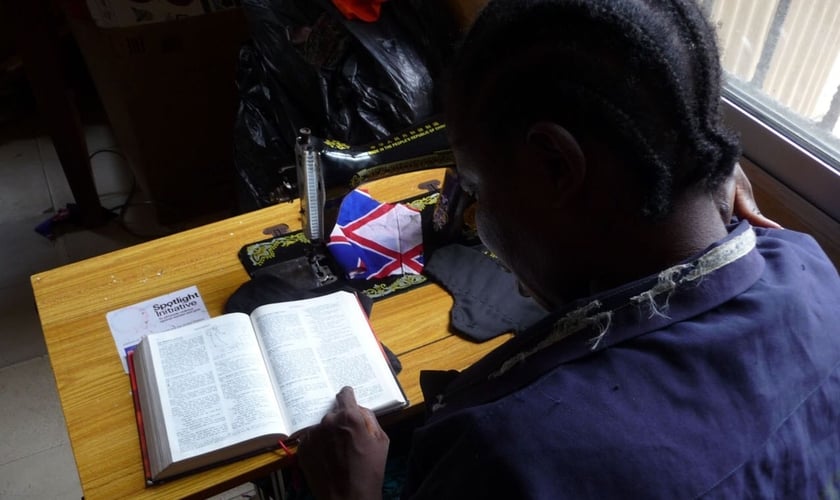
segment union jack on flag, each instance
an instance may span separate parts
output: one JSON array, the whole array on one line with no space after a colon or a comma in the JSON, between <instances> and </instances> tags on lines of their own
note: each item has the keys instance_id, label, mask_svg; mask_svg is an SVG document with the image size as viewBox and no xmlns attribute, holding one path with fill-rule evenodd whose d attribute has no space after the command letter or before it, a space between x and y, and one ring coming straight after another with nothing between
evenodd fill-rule
<instances>
[{"instance_id":1,"label":"union jack on flag","mask_svg":"<svg viewBox=\"0 0 840 500\"><path fill-rule=\"evenodd\" d=\"M421 274L423 267L423 255L421 213L417 210L402 204L381 203L371 197L367 192L357 189L346 196L341 204L336 225L331 234L328 248L349 279L378 279L393 275L410 274Z\"/></svg>"}]
</instances>

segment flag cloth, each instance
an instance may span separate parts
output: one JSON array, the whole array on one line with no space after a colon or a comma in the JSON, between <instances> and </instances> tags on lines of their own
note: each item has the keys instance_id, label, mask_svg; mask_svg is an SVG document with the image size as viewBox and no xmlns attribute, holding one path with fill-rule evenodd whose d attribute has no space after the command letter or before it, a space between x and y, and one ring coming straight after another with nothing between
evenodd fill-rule
<instances>
[{"instance_id":1,"label":"flag cloth","mask_svg":"<svg viewBox=\"0 0 840 500\"><path fill-rule=\"evenodd\" d=\"M420 274L423 269L423 254L421 212L404 204L381 203L373 198L365 191L357 189L346 196L340 206L337 223L330 236L330 242L326 245L349 279L379 279L394 275L411 274Z\"/></svg>"}]
</instances>

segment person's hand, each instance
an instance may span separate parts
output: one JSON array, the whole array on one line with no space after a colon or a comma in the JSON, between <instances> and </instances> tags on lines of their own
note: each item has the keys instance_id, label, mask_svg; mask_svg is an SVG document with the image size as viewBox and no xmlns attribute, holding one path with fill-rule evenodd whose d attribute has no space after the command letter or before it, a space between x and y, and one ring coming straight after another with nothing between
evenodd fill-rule
<instances>
[{"instance_id":1,"label":"person's hand","mask_svg":"<svg viewBox=\"0 0 840 500\"><path fill-rule=\"evenodd\" d=\"M717 197L717 201L721 216L725 223L729 223L733 214L739 218L744 219L754 226L760 227L782 229L781 225L763 215L756 204L751 184L740 164L736 163L733 173L720 189Z\"/></svg>"},{"instance_id":2,"label":"person's hand","mask_svg":"<svg viewBox=\"0 0 840 500\"><path fill-rule=\"evenodd\" d=\"M317 499L377 499L381 497L385 466L389 444L389 438L379 425L375 415L369 410L357 404L352 388L344 386L336 397L337 406L322 419L321 423L297 436L300 442L297 453L298 461L311 491Z\"/></svg>"}]
</instances>

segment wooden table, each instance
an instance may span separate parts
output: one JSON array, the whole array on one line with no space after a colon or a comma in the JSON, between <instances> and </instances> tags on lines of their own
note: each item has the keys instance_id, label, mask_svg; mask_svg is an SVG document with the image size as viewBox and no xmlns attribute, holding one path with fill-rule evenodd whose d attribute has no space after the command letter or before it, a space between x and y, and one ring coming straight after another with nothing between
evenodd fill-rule
<instances>
[{"instance_id":1,"label":"wooden table","mask_svg":"<svg viewBox=\"0 0 840 500\"><path fill-rule=\"evenodd\" d=\"M227 298L249 278L236 256L241 246L270 237L262 231L282 222L299 229L298 203L271 207L38 274L31 278L44 334L84 494L86 499L205 497L274 471L284 456L282 452L266 453L155 487L145 486L128 377L123 371L105 316L110 311L196 284L212 317L221 314ZM505 336L478 345L449 333L448 321L452 300L448 294L436 285L428 285L375 303L371 321L381 340L398 355L404 368L398 377L415 411L423 401L418 382L420 369L462 369L505 340ZM383 200L403 199L421 191L417 184L433 179L443 180L443 170L433 170L377 181L368 187L373 197Z\"/></svg>"}]
</instances>

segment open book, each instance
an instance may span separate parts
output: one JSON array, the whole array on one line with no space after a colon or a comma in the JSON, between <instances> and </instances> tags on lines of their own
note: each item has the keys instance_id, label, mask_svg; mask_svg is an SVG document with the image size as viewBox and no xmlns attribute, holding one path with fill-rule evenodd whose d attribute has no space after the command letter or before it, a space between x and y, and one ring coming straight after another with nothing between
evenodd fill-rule
<instances>
[{"instance_id":1,"label":"open book","mask_svg":"<svg viewBox=\"0 0 840 500\"><path fill-rule=\"evenodd\" d=\"M129 362L147 481L154 483L221 462L276 447L279 439L319 422L335 403L335 395L344 385L353 387L358 403L380 414L406 406L407 401L355 295L344 290L319 297L261 306L250 314L231 313L169 331L145 336L129 358Z\"/></svg>"}]
</instances>

